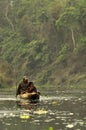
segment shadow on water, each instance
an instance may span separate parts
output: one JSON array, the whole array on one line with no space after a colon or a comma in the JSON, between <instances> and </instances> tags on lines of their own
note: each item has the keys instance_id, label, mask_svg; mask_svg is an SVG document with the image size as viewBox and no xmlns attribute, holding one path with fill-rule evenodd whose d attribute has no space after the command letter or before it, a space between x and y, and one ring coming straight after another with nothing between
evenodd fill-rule
<instances>
[{"instance_id":1,"label":"shadow on water","mask_svg":"<svg viewBox=\"0 0 86 130\"><path fill-rule=\"evenodd\" d=\"M13 92L4 91L0 92L0 126L1 130L30 130L28 129L33 130L67 130L71 129L72 130L85 130L86 128L86 92L84 91L53 91L51 92L50 90L41 95L40 100L38 103L29 103L28 101L24 100L20 101L18 98L17 101Z\"/></svg>"}]
</instances>

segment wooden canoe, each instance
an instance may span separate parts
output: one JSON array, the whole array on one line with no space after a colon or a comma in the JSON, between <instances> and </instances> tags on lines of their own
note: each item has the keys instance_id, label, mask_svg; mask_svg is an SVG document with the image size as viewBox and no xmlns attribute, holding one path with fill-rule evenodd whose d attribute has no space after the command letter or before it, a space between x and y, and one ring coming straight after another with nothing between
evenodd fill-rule
<instances>
[{"instance_id":1,"label":"wooden canoe","mask_svg":"<svg viewBox=\"0 0 86 130\"><path fill-rule=\"evenodd\" d=\"M35 92L31 93L26 93L28 92L21 94L20 95L21 100L22 99L26 99L32 102L39 101L40 95L39 93L33 93Z\"/></svg>"}]
</instances>

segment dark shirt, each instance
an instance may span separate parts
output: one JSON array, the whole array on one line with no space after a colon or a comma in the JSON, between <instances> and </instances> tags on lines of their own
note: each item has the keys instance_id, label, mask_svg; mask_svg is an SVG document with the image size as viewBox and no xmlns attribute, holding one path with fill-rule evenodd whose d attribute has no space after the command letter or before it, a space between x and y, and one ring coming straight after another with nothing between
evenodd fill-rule
<instances>
[{"instance_id":1,"label":"dark shirt","mask_svg":"<svg viewBox=\"0 0 86 130\"><path fill-rule=\"evenodd\" d=\"M37 90L35 86L34 85L31 89L29 86L28 91L29 93L36 92L37 94Z\"/></svg>"},{"instance_id":2,"label":"dark shirt","mask_svg":"<svg viewBox=\"0 0 86 130\"><path fill-rule=\"evenodd\" d=\"M28 88L28 83L24 83L22 80L19 84L16 94L17 95L18 95L25 92Z\"/></svg>"}]
</instances>

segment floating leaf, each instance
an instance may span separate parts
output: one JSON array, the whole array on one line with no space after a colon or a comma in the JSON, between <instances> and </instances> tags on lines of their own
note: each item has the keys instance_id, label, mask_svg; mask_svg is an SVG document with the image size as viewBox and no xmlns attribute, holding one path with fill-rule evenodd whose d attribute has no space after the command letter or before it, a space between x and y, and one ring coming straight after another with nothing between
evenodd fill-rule
<instances>
[{"instance_id":1,"label":"floating leaf","mask_svg":"<svg viewBox=\"0 0 86 130\"><path fill-rule=\"evenodd\" d=\"M53 101L52 103L53 105L57 105L57 101Z\"/></svg>"},{"instance_id":2,"label":"floating leaf","mask_svg":"<svg viewBox=\"0 0 86 130\"><path fill-rule=\"evenodd\" d=\"M69 115L74 115L74 113L69 113Z\"/></svg>"},{"instance_id":3,"label":"floating leaf","mask_svg":"<svg viewBox=\"0 0 86 130\"><path fill-rule=\"evenodd\" d=\"M75 126L73 124L69 124L65 127L69 128L73 128Z\"/></svg>"},{"instance_id":4,"label":"floating leaf","mask_svg":"<svg viewBox=\"0 0 86 130\"><path fill-rule=\"evenodd\" d=\"M44 110L39 110L34 112L37 114L39 114L39 115L48 113L48 111Z\"/></svg>"},{"instance_id":5,"label":"floating leaf","mask_svg":"<svg viewBox=\"0 0 86 130\"><path fill-rule=\"evenodd\" d=\"M20 115L20 118L23 119L29 119L31 117L28 115Z\"/></svg>"},{"instance_id":6,"label":"floating leaf","mask_svg":"<svg viewBox=\"0 0 86 130\"><path fill-rule=\"evenodd\" d=\"M49 130L54 130L53 127L49 127Z\"/></svg>"},{"instance_id":7,"label":"floating leaf","mask_svg":"<svg viewBox=\"0 0 86 130\"><path fill-rule=\"evenodd\" d=\"M10 113L9 116L13 117L16 116L12 113Z\"/></svg>"}]
</instances>

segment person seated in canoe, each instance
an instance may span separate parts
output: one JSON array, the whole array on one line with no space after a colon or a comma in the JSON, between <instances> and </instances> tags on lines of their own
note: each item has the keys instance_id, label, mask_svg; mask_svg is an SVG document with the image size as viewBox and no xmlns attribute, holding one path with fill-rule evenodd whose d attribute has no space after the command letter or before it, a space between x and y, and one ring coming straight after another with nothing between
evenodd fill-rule
<instances>
[{"instance_id":1,"label":"person seated in canoe","mask_svg":"<svg viewBox=\"0 0 86 130\"><path fill-rule=\"evenodd\" d=\"M29 82L27 92L30 93L37 93L37 89L34 85L33 82Z\"/></svg>"},{"instance_id":2,"label":"person seated in canoe","mask_svg":"<svg viewBox=\"0 0 86 130\"><path fill-rule=\"evenodd\" d=\"M34 100L39 99L39 97L40 93L34 85L33 82L29 82L27 91L29 95L29 99Z\"/></svg>"},{"instance_id":3,"label":"person seated in canoe","mask_svg":"<svg viewBox=\"0 0 86 130\"><path fill-rule=\"evenodd\" d=\"M24 76L22 81L19 83L16 93L16 98L18 94L19 95L25 93L27 91L29 83L28 80L29 79L25 76Z\"/></svg>"}]
</instances>

